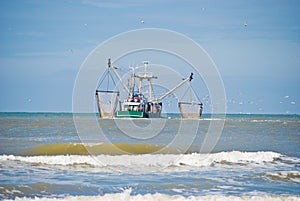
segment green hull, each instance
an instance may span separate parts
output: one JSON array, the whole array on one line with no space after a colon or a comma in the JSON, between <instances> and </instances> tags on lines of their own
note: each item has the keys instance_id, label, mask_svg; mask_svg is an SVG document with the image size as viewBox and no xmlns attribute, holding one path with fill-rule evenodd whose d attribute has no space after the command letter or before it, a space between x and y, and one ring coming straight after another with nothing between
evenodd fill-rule
<instances>
[{"instance_id":1,"label":"green hull","mask_svg":"<svg viewBox=\"0 0 300 201\"><path fill-rule=\"evenodd\" d=\"M147 114L145 112L133 111L117 111L116 113L116 117L119 118L147 118Z\"/></svg>"}]
</instances>

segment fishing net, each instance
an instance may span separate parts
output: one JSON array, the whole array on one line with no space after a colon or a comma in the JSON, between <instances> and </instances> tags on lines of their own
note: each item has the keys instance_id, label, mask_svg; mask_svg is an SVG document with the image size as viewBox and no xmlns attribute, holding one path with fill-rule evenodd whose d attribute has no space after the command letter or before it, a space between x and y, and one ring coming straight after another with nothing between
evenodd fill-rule
<instances>
[{"instance_id":1,"label":"fishing net","mask_svg":"<svg viewBox=\"0 0 300 201\"><path fill-rule=\"evenodd\" d=\"M179 102L178 105L180 113L182 118L193 119L199 119L202 113L203 105L204 104L200 103Z\"/></svg>"},{"instance_id":2,"label":"fishing net","mask_svg":"<svg viewBox=\"0 0 300 201\"><path fill-rule=\"evenodd\" d=\"M96 96L97 104L99 112L100 118L113 118L116 110L117 105L119 101L119 92L117 91L108 91L96 90Z\"/></svg>"}]
</instances>

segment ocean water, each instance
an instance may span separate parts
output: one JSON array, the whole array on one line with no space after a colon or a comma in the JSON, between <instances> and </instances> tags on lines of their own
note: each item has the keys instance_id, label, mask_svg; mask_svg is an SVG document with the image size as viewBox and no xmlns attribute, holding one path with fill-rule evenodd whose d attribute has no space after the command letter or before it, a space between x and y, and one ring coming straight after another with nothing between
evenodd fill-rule
<instances>
[{"instance_id":1,"label":"ocean water","mask_svg":"<svg viewBox=\"0 0 300 201\"><path fill-rule=\"evenodd\" d=\"M174 114L163 120L163 127L159 132L150 126L149 120L113 120L96 118L97 126L92 125L88 118L96 119L94 115L84 115L74 118L82 118L82 124L75 126L72 114L56 113L0 113L0 200L7 200L300 200L300 115L226 115L224 127L221 135L217 138L217 143L210 152L201 151L210 125L220 119L206 115L200 120L196 121L197 128L194 136L192 129L179 132L181 125L187 128L195 126L195 120L180 120ZM129 121L141 129L125 129L126 126L130 127ZM173 143L176 136L180 137L180 143ZM98 133L100 127L102 134Z\"/></svg>"}]
</instances>

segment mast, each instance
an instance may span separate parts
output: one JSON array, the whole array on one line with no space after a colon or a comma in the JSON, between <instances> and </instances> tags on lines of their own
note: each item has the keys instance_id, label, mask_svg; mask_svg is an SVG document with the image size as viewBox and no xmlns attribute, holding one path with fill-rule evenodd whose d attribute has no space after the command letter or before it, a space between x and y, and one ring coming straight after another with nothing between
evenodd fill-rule
<instances>
[{"instance_id":1,"label":"mast","mask_svg":"<svg viewBox=\"0 0 300 201\"><path fill-rule=\"evenodd\" d=\"M134 67L130 67L132 68L131 83L131 88L132 88L131 92L129 96L132 97L133 97L134 93L135 83L135 74Z\"/></svg>"},{"instance_id":2,"label":"mast","mask_svg":"<svg viewBox=\"0 0 300 201\"><path fill-rule=\"evenodd\" d=\"M138 74L134 76L138 78L139 78L139 93L142 93L142 90L143 80L146 79L149 81L149 101L152 102L152 94L153 90L152 83L152 79L156 79L158 78L151 73L152 72L147 72L147 66L149 63L149 61L145 61L143 62L144 64L144 72L138 73L136 73Z\"/></svg>"},{"instance_id":3,"label":"mast","mask_svg":"<svg viewBox=\"0 0 300 201\"><path fill-rule=\"evenodd\" d=\"M181 82L169 91L157 99L156 98L156 102L158 102L165 98L171 94L177 89L187 82L192 80L193 78L193 73L191 73L189 77L186 78Z\"/></svg>"},{"instance_id":4,"label":"mast","mask_svg":"<svg viewBox=\"0 0 300 201\"><path fill-rule=\"evenodd\" d=\"M152 79L150 79L149 82L149 101L152 102L152 90L153 92L152 85Z\"/></svg>"},{"instance_id":5,"label":"mast","mask_svg":"<svg viewBox=\"0 0 300 201\"><path fill-rule=\"evenodd\" d=\"M119 80L124 88L130 95L131 97L132 95L132 93L131 92L123 81L121 77L114 66L112 65L111 60L112 59L108 59L108 65L113 71L116 75Z\"/></svg>"}]
</instances>

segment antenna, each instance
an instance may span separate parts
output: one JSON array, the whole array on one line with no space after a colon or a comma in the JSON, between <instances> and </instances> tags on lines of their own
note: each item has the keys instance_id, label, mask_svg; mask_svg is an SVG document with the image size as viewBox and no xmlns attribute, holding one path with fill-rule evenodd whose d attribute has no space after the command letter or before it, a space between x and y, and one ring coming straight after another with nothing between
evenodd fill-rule
<instances>
[{"instance_id":1,"label":"antenna","mask_svg":"<svg viewBox=\"0 0 300 201\"><path fill-rule=\"evenodd\" d=\"M149 61L143 61L144 66L144 70L145 74L147 70L147 66L149 63Z\"/></svg>"}]
</instances>

